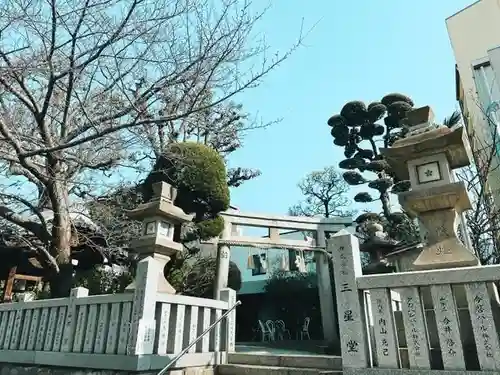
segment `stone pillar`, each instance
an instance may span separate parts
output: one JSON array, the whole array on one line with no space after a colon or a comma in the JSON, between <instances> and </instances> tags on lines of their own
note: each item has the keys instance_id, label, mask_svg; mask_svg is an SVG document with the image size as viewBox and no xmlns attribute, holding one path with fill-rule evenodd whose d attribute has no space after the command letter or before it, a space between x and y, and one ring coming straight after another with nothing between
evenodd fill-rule
<instances>
[{"instance_id":1,"label":"stone pillar","mask_svg":"<svg viewBox=\"0 0 500 375\"><path fill-rule=\"evenodd\" d=\"M367 335L368 328L365 316L364 296L359 291L357 287L356 278L362 276L361 261L358 239L343 229L331 237L328 241L328 250L333 256L334 273L337 305L339 317L340 338L340 342L343 370L368 368L371 363L371 350Z\"/></svg>"},{"instance_id":2,"label":"stone pillar","mask_svg":"<svg viewBox=\"0 0 500 375\"><path fill-rule=\"evenodd\" d=\"M228 278L230 263L230 246L223 244L217 244L216 277L214 283L214 299L221 299L220 294L223 289L228 287ZM228 239L231 237L232 229L232 224L226 220L225 221L224 229L221 236L222 239Z\"/></svg>"},{"instance_id":3,"label":"stone pillar","mask_svg":"<svg viewBox=\"0 0 500 375\"><path fill-rule=\"evenodd\" d=\"M65 325L63 332L61 348L61 352L71 352L73 347L73 343L74 339L77 321L77 310L76 299L86 297L88 296L88 289L81 287L71 288L69 303L67 309Z\"/></svg>"},{"instance_id":4,"label":"stone pillar","mask_svg":"<svg viewBox=\"0 0 500 375\"><path fill-rule=\"evenodd\" d=\"M333 293L332 282L329 270L329 257L326 253L316 252L315 256L315 260L318 284L318 290L320 303L322 324L324 340L330 345L332 345L335 352L339 347L339 336L337 326L337 316L333 298ZM318 230L316 242L317 246L326 248L325 232L322 230Z\"/></svg>"},{"instance_id":5,"label":"stone pillar","mask_svg":"<svg viewBox=\"0 0 500 375\"><path fill-rule=\"evenodd\" d=\"M236 338L236 309L234 309L227 317L223 323L223 328L222 332L224 349L229 353L235 352ZM228 308L233 307L236 303L236 291L229 288L225 288L220 291L220 299L228 303Z\"/></svg>"},{"instance_id":6,"label":"stone pillar","mask_svg":"<svg viewBox=\"0 0 500 375\"><path fill-rule=\"evenodd\" d=\"M127 349L127 355L135 355L152 354L154 345L155 334L156 328L155 315L157 288L158 282L160 278L164 278L160 273L160 264L151 257L147 257L139 262L137 268L131 319L131 329Z\"/></svg>"}]
</instances>

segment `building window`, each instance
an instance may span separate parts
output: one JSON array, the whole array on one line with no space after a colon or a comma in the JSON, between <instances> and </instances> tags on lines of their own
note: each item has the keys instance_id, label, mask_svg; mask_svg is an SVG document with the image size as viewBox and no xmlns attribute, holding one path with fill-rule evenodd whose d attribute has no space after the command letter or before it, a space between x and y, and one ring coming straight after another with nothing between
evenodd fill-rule
<instances>
[{"instance_id":1,"label":"building window","mask_svg":"<svg viewBox=\"0 0 500 375\"><path fill-rule=\"evenodd\" d=\"M266 255L267 254L263 253L261 254L253 255L253 260L254 266L252 269L252 276L263 275L267 274L267 260Z\"/></svg>"},{"instance_id":2,"label":"building window","mask_svg":"<svg viewBox=\"0 0 500 375\"><path fill-rule=\"evenodd\" d=\"M497 154L500 150L500 141L499 137L500 131L500 86L496 79L495 73L490 63L489 62L485 62L474 66L474 78L478 100L479 109L482 113L482 116L487 123L488 132L491 137L489 141L495 141L497 147Z\"/></svg>"}]
</instances>

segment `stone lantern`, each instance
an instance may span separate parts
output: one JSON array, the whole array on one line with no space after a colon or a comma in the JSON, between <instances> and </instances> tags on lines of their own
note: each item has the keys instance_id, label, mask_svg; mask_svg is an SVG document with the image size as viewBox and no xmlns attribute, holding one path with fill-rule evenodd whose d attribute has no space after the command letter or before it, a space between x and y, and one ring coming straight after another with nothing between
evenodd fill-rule
<instances>
[{"instance_id":1,"label":"stone lantern","mask_svg":"<svg viewBox=\"0 0 500 375\"><path fill-rule=\"evenodd\" d=\"M411 215L417 217L427 233L427 242L413 264L415 270L461 267L478 265L480 261L461 242L457 236L458 214L471 208L471 205L464 182L454 182L451 170L470 165L470 150L463 127L454 129L434 124L434 116L430 107L426 106L410 111L407 116L407 124L409 131L406 137L395 142L391 148L380 150L400 180L410 180L412 190L399 194L399 203Z\"/></svg>"},{"instance_id":2,"label":"stone lantern","mask_svg":"<svg viewBox=\"0 0 500 375\"><path fill-rule=\"evenodd\" d=\"M384 232L381 224L374 222L370 222L366 224L366 229L369 235L369 236L360 246L360 251L369 254L371 262L362 269L364 275L372 274L389 273L395 272L395 267L391 263L387 261L386 256L389 253L393 252L397 247L399 243L389 238Z\"/></svg>"},{"instance_id":3,"label":"stone lantern","mask_svg":"<svg viewBox=\"0 0 500 375\"><path fill-rule=\"evenodd\" d=\"M413 263L412 270L440 269L473 266L479 265L479 259L457 238L458 215L471 208L471 203L464 183L454 181L452 170L470 165L470 149L463 127L451 128L433 123L433 111L427 106L410 111L407 116L408 133L406 137L395 142L391 148L380 150L400 180L410 180L411 191L399 193L399 203L411 215L418 217L421 227L427 233L427 241ZM464 355L468 363L474 357L475 346L468 301L463 285L453 285L453 292L460 322L460 329L464 347ZM422 297L426 318L429 324L437 325L430 289L422 287ZM436 359L441 356L439 338L436 330L428 330L432 358ZM487 285L494 314L500 316L498 290L492 282Z\"/></svg>"},{"instance_id":4,"label":"stone lantern","mask_svg":"<svg viewBox=\"0 0 500 375\"><path fill-rule=\"evenodd\" d=\"M183 250L183 244L174 241L174 226L182 223L191 221L192 215L187 214L180 208L174 205L174 202L177 194L177 190L169 184L164 182L159 182L152 185L154 195L153 199L149 202L140 205L135 209L128 211L127 214L131 219L142 220L142 229L140 237L132 241L130 247L138 253L141 259L151 257L158 262L161 270L157 292L175 294L175 289L168 283L163 274L164 268L174 254ZM130 290L135 290L135 281L125 289Z\"/></svg>"}]
</instances>

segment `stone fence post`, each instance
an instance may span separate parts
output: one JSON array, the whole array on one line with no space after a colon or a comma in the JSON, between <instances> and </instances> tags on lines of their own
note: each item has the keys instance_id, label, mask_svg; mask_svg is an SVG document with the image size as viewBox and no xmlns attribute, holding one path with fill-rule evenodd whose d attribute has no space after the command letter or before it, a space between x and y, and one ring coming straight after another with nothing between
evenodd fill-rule
<instances>
[{"instance_id":1,"label":"stone fence post","mask_svg":"<svg viewBox=\"0 0 500 375\"><path fill-rule=\"evenodd\" d=\"M129 339L127 349L127 354L132 355L153 354L156 326L155 320L156 296L160 273L160 265L153 257L147 257L138 262L136 274L135 283Z\"/></svg>"},{"instance_id":2,"label":"stone fence post","mask_svg":"<svg viewBox=\"0 0 500 375\"><path fill-rule=\"evenodd\" d=\"M77 320L77 310L76 299L79 298L87 297L89 293L88 289L81 287L71 288L67 310L65 324L63 331L61 347L61 352L71 352L73 347L73 343L75 335Z\"/></svg>"},{"instance_id":3,"label":"stone fence post","mask_svg":"<svg viewBox=\"0 0 500 375\"><path fill-rule=\"evenodd\" d=\"M357 287L356 278L362 276L361 262L359 248L359 243L356 237L343 229L335 234L327 241L328 251L333 256L333 263L340 334L340 340L343 368L367 368L371 366L369 343L367 339L367 325L365 319L365 313L363 293L359 291Z\"/></svg>"},{"instance_id":4,"label":"stone fence post","mask_svg":"<svg viewBox=\"0 0 500 375\"><path fill-rule=\"evenodd\" d=\"M235 352L236 321L236 309L234 309L226 318L223 322L223 327L222 331L223 337L223 343L224 347L227 352ZM235 305L236 301L236 291L230 288L223 288L220 293L221 300L222 300L228 303L228 309Z\"/></svg>"}]
</instances>

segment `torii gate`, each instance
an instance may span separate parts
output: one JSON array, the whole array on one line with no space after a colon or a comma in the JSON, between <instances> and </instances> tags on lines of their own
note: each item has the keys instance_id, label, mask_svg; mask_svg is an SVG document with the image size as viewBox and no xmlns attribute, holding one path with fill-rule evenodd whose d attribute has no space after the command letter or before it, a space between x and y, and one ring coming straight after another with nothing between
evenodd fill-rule
<instances>
[{"instance_id":1,"label":"torii gate","mask_svg":"<svg viewBox=\"0 0 500 375\"><path fill-rule=\"evenodd\" d=\"M230 246L288 249L295 249L303 251L314 251L315 259L324 338L328 342L336 346L339 344L339 335L337 327L337 320L332 291L332 282L329 274L328 263L331 259L326 250L326 234L335 233L344 228L352 225L352 217L338 218L299 217L293 216L279 216L259 214L253 214L233 210L222 213L225 223L224 231L216 241L217 247L217 271L214 297L218 299L220 290L227 287L230 258ZM314 241L280 238L280 229L306 231L314 234ZM253 236L240 236L237 228L254 227L267 228L269 236L265 238Z\"/></svg>"}]
</instances>

